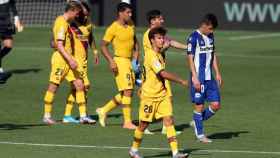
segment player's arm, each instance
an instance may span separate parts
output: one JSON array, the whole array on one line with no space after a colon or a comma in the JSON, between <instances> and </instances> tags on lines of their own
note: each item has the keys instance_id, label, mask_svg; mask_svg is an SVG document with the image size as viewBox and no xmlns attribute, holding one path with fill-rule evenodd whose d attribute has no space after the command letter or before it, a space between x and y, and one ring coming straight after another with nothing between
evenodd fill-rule
<instances>
[{"instance_id":1,"label":"player's arm","mask_svg":"<svg viewBox=\"0 0 280 158\"><path fill-rule=\"evenodd\" d=\"M22 32L23 31L23 27L22 23L21 23L19 18L17 8L16 10L16 6L15 2L16 4L15 0L10 0L9 4L10 2L10 7L14 17L14 23L18 31L18 32Z\"/></svg>"},{"instance_id":2,"label":"player's arm","mask_svg":"<svg viewBox=\"0 0 280 158\"><path fill-rule=\"evenodd\" d=\"M159 78L161 78L169 80L183 85L183 86L187 86L188 84L187 80L184 80L179 77L176 75L166 71L160 61L156 56L154 56L149 59L148 60L148 61L150 64L151 69L156 73Z\"/></svg>"},{"instance_id":3,"label":"player's arm","mask_svg":"<svg viewBox=\"0 0 280 158\"><path fill-rule=\"evenodd\" d=\"M119 72L118 71L117 65L113 59L109 50L108 47L110 43L115 37L115 28L112 24L111 26L109 26L105 33L105 34L102 41L101 42L101 51L103 55L109 63L110 67L110 68L115 75Z\"/></svg>"},{"instance_id":4,"label":"player's arm","mask_svg":"<svg viewBox=\"0 0 280 158\"><path fill-rule=\"evenodd\" d=\"M108 47L110 43L104 40L102 40L101 43L101 51L106 60L109 62L110 66L110 68L114 74L117 74L118 73L118 69L116 64L112 57L110 52L109 51Z\"/></svg>"},{"instance_id":5,"label":"player's arm","mask_svg":"<svg viewBox=\"0 0 280 158\"><path fill-rule=\"evenodd\" d=\"M92 31L89 36L89 43L91 47L93 52L94 59L95 63L94 61L95 64L99 64L99 57L97 48L95 38L93 35Z\"/></svg>"},{"instance_id":6,"label":"player's arm","mask_svg":"<svg viewBox=\"0 0 280 158\"><path fill-rule=\"evenodd\" d=\"M140 48L139 43L135 35L134 37L134 46L133 53L132 66L135 73L139 73L140 71L140 66L139 62L140 58Z\"/></svg>"},{"instance_id":7,"label":"player's arm","mask_svg":"<svg viewBox=\"0 0 280 158\"><path fill-rule=\"evenodd\" d=\"M161 70L158 74L160 77L166 79L180 84L184 86L188 86L188 81L180 78L180 77L172 73L168 72L164 70Z\"/></svg>"},{"instance_id":8,"label":"player's arm","mask_svg":"<svg viewBox=\"0 0 280 158\"><path fill-rule=\"evenodd\" d=\"M197 91L200 91L201 89L201 84L198 78L198 75L197 75L195 66L194 61L194 55L190 54L187 56L187 62L188 60L190 70L192 74L192 81L194 86Z\"/></svg>"},{"instance_id":9,"label":"player's arm","mask_svg":"<svg viewBox=\"0 0 280 158\"><path fill-rule=\"evenodd\" d=\"M64 44L63 45L64 41L62 40L58 40L57 43L57 49L58 51L63 57L67 62L69 64L70 68L74 70L77 69L78 64L77 63L72 57L65 49Z\"/></svg>"},{"instance_id":10,"label":"player's arm","mask_svg":"<svg viewBox=\"0 0 280 158\"><path fill-rule=\"evenodd\" d=\"M213 63L213 67L216 75L216 79L221 87L222 83L223 85L223 82L220 71L219 66L219 62L217 57L215 53L214 54Z\"/></svg>"},{"instance_id":11,"label":"player's arm","mask_svg":"<svg viewBox=\"0 0 280 158\"><path fill-rule=\"evenodd\" d=\"M181 49L186 50L187 49L187 45L184 44L177 41L171 39L170 42L170 46L177 49Z\"/></svg>"},{"instance_id":12,"label":"player's arm","mask_svg":"<svg viewBox=\"0 0 280 158\"><path fill-rule=\"evenodd\" d=\"M189 65L190 70L192 74L192 81L194 86L196 90L196 91L200 92L201 90L201 84L198 78L198 75L197 75L195 66L194 61L194 57L196 49L196 39L191 37L188 39L187 50L187 61Z\"/></svg>"}]
</instances>

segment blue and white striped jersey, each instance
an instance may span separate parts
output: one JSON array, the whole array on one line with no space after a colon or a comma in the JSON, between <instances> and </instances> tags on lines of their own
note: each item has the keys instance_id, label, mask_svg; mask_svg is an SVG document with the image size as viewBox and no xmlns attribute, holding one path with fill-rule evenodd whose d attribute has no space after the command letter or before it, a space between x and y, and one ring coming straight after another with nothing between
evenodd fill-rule
<instances>
[{"instance_id":1,"label":"blue and white striped jersey","mask_svg":"<svg viewBox=\"0 0 280 158\"><path fill-rule=\"evenodd\" d=\"M204 82L206 80L211 80L212 78L212 67L214 55L214 48L215 50L214 41L214 35L210 34L207 36L203 34L198 30L196 30L191 34L187 40L187 54L190 55L194 55L194 63L197 75L200 82Z\"/></svg>"}]
</instances>

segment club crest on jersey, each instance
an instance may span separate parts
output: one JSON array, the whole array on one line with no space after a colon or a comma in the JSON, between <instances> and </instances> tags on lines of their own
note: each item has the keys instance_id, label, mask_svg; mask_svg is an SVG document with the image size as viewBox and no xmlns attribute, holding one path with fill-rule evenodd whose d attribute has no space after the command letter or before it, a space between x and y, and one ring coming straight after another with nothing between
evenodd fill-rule
<instances>
[{"instance_id":1,"label":"club crest on jersey","mask_svg":"<svg viewBox=\"0 0 280 158\"><path fill-rule=\"evenodd\" d=\"M154 65L157 69L161 69L161 64L157 59L155 62L154 60Z\"/></svg>"}]
</instances>

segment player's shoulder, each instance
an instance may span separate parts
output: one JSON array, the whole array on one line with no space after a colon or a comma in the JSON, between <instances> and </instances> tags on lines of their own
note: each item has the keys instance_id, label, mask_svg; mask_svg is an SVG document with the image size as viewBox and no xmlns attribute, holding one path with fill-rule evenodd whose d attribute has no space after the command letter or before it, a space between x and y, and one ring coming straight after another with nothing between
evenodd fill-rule
<instances>
[{"instance_id":1,"label":"player's shoulder","mask_svg":"<svg viewBox=\"0 0 280 158\"><path fill-rule=\"evenodd\" d=\"M212 33L211 32L208 36L208 38L214 39L214 34Z\"/></svg>"},{"instance_id":2,"label":"player's shoulder","mask_svg":"<svg viewBox=\"0 0 280 158\"><path fill-rule=\"evenodd\" d=\"M201 35L197 30L196 30L192 32L189 36L187 40L189 41L187 42L193 42L197 40Z\"/></svg>"},{"instance_id":3,"label":"player's shoulder","mask_svg":"<svg viewBox=\"0 0 280 158\"><path fill-rule=\"evenodd\" d=\"M148 37L148 35L150 31L150 29L147 29L144 34L144 36Z\"/></svg>"},{"instance_id":4,"label":"player's shoulder","mask_svg":"<svg viewBox=\"0 0 280 158\"><path fill-rule=\"evenodd\" d=\"M61 26L62 25L66 25L64 26L68 25L68 23L63 16L58 16L55 21L54 25L56 26L57 25Z\"/></svg>"}]
</instances>

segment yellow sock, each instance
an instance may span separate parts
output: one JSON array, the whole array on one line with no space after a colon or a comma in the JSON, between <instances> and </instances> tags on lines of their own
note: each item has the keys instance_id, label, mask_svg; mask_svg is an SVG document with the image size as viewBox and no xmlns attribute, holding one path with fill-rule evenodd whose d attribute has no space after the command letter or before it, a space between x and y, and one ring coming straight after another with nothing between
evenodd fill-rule
<instances>
[{"instance_id":1,"label":"yellow sock","mask_svg":"<svg viewBox=\"0 0 280 158\"><path fill-rule=\"evenodd\" d=\"M79 107L80 117L85 117L87 115L86 112L86 104L85 95L84 91L76 91L76 101Z\"/></svg>"},{"instance_id":2,"label":"yellow sock","mask_svg":"<svg viewBox=\"0 0 280 158\"><path fill-rule=\"evenodd\" d=\"M117 107L118 103L121 103L121 100L122 98L120 94L118 94L114 97L115 98L111 100L106 104L102 107L103 112L106 113L110 112L111 111L115 108Z\"/></svg>"},{"instance_id":3,"label":"yellow sock","mask_svg":"<svg viewBox=\"0 0 280 158\"><path fill-rule=\"evenodd\" d=\"M143 132L138 129L140 128L136 128L135 132L134 133L134 140L132 145L132 149L137 150L138 150L139 147L141 143L143 135Z\"/></svg>"},{"instance_id":4,"label":"yellow sock","mask_svg":"<svg viewBox=\"0 0 280 158\"><path fill-rule=\"evenodd\" d=\"M69 96L67 98L67 103L65 109L65 114L64 115L66 116L70 116L72 112L73 106L75 102L75 91L72 90L69 94Z\"/></svg>"},{"instance_id":5,"label":"yellow sock","mask_svg":"<svg viewBox=\"0 0 280 158\"><path fill-rule=\"evenodd\" d=\"M175 155L178 151L178 145L176 137L176 131L173 125L171 126L166 126L167 135L168 141L170 145L173 155Z\"/></svg>"},{"instance_id":6,"label":"yellow sock","mask_svg":"<svg viewBox=\"0 0 280 158\"><path fill-rule=\"evenodd\" d=\"M123 111L124 123L128 123L131 122L131 110L132 112L131 107L131 97L123 96L122 101L123 106L122 111Z\"/></svg>"},{"instance_id":7,"label":"yellow sock","mask_svg":"<svg viewBox=\"0 0 280 158\"><path fill-rule=\"evenodd\" d=\"M54 93L53 93L49 91L47 91L44 98L45 105L44 106L44 117L48 117L49 118L51 117L52 105L54 97Z\"/></svg>"}]
</instances>

